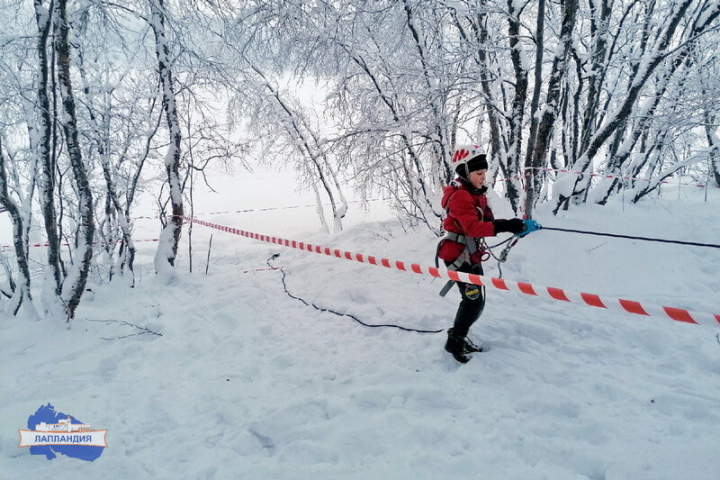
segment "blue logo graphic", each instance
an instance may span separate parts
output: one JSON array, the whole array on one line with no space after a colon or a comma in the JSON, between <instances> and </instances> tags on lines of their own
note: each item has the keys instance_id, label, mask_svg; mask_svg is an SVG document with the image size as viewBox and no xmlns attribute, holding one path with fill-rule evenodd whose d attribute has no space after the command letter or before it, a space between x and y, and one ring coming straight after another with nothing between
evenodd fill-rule
<instances>
[{"instance_id":1,"label":"blue logo graphic","mask_svg":"<svg viewBox=\"0 0 720 480\"><path fill-rule=\"evenodd\" d=\"M93 431L90 425L84 423L70 415L55 410L54 406L49 403L41 407L32 415L28 419L27 425L29 430L20 430L20 446L29 446L31 455L45 455L48 460L56 459L56 454L60 454L86 461L93 461L100 457L105 447L105 435L108 430Z\"/></svg>"}]
</instances>

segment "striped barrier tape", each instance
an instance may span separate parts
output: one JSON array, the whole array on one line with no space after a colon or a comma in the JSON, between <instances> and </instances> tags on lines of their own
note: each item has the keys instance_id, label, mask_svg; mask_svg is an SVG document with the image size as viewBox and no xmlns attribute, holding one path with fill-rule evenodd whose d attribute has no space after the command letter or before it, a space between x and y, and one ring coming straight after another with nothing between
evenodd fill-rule
<instances>
[{"instance_id":1,"label":"striped barrier tape","mask_svg":"<svg viewBox=\"0 0 720 480\"><path fill-rule=\"evenodd\" d=\"M37 243L33 244L29 244L28 247L32 248L33 247L47 247L51 244L47 243ZM156 238L154 239L147 239L133 240L133 243L144 242L156 242L160 240ZM13 248L13 245L1 245L0 249L8 249ZM63 243L60 245L67 246L73 246L67 243ZM100 244L104 245L107 243L97 242L94 244ZM124 243L124 240L119 240L118 243Z\"/></svg>"},{"instance_id":2,"label":"striped barrier tape","mask_svg":"<svg viewBox=\"0 0 720 480\"><path fill-rule=\"evenodd\" d=\"M556 169L544 167L524 167L523 170L541 170L547 172L566 173L578 175L585 175L591 177L598 177L611 179L614 178L625 180L632 180L640 182L651 182L654 180L645 178L599 173L589 173L581 171L574 171L567 169ZM689 183L677 182L662 180L656 183L662 184L679 185L703 188L707 188L710 186L705 184ZM521 174L509 178L522 178ZM501 181L508 180L508 178L501 179L496 180Z\"/></svg>"},{"instance_id":3,"label":"striped barrier tape","mask_svg":"<svg viewBox=\"0 0 720 480\"><path fill-rule=\"evenodd\" d=\"M186 221L240 236L333 257L424 275L483 286L566 302L645 316L662 317L681 322L720 327L720 314L692 311L681 308L642 304L636 301L606 297L588 293L568 291L562 288L539 286L523 282L515 282L497 278L441 269L410 263L354 253L326 247L249 232L239 229L187 217L181 217Z\"/></svg>"},{"instance_id":4,"label":"striped barrier tape","mask_svg":"<svg viewBox=\"0 0 720 480\"><path fill-rule=\"evenodd\" d=\"M317 207L317 203L312 204L298 205L252 209L250 209L206 212L193 214L196 216L204 216L226 214L230 214L247 213L258 212L304 208ZM387 198L381 198L364 200L348 201L347 204L358 203L391 200L394 198L389 197ZM139 216L132 219L150 219L154 220L160 217L150 216ZM329 206L329 203L325 203L324 206Z\"/></svg>"}]
</instances>

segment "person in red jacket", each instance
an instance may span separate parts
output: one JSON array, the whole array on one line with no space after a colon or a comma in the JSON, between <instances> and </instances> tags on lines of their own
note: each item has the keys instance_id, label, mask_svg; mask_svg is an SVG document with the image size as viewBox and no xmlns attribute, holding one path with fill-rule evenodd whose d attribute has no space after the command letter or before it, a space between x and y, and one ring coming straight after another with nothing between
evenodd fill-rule
<instances>
[{"instance_id":1,"label":"person in red jacket","mask_svg":"<svg viewBox=\"0 0 720 480\"><path fill-rule=\"evenodd\" d=\"M482 262L486 253L484 238L503 232L519 234L526 230L526 223L519 218L508 219L495 219L485 194L488 188L485 183L488 166L487 156L478 145L467 145L458 147L451 158L457 177L445 188L441 204L446 211L443 227L445 234L438 246L438 257L444 261L448 269L482 275ZM470 360L472 353L483 350L467 338L470 327L481 316L485 303L484 289L476 285L457 282L462 298L455 317L453 327L449 329L445 350L452 354L458 362L465 363Z\"/></svg>"}]
</instances>

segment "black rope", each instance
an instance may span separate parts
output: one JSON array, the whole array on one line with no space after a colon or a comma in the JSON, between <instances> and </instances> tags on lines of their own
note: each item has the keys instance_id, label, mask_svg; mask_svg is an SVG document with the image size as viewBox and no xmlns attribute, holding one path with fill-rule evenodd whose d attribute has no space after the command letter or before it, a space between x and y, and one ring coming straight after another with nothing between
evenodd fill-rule
<instances>
[{"instance_id":1,"label":"black rope","mask_svg":"<svg viewBox=\"0 0 720 480\"><path fill-rule=\"evenodd\" d=\"M645 237L625 235L608 233L588 231L550 227L542 226L540 230L546 230L566 232L600 236L638 240L659 242L666 243L684 245L703 247L718 248L720 249L720 244L716 244L692 242Z\"/></svg>"},{"instance_id":2,"label":"black rope","mask_svg":"<svg viewBox=\"0 0 720 480\"><path fill-rule=\"evenodd\" d=\"M430 330L416 329L393 324L369 324L362 321L352 314L338 312L327 308L321 307L311 302L305 300L290 293L287 287L286 280L286 274L283 268L279 268L282 274L282 283L285 293L290 297L301 302L306 305L314 308L319 311L334 314L338 316L348 317L360 324L366 327L373 328L396 328L407 332L426 333L440 333L445 330ZM271 267L276 268L271 265L270 261L278 257L280 253L272 255L267 261L267 264Z\"/></svg>"}]
</instances>

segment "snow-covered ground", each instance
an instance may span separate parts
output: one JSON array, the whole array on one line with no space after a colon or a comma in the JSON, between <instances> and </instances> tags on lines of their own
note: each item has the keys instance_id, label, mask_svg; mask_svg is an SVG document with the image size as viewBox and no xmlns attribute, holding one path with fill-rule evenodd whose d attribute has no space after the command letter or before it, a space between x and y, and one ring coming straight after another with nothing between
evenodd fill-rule
<instances>
[{"instance_id":1,"label":"snow-covered ground","mask_svg":"<svg viewBox=\"0 0 720 480\"><path fill-rule=\"evenodd\" d=\"M92 286L94 298L84 300L71 327L47 320L2 319L0 332L0 478L225 479L466 479L719 480L720 468L720 329L645 317L489 289L486 310L470 335L489 349L462 366L443 351L445 333L415 333L392 327L368 328L349 317L321 311L287 295L286 291L317 307L351 315L368 324L392 324L414 329L443 330L450 326L459 297L454 289L445 299L437 295L444 280L308 253L194 226L194 273L188 273L187 243L183 244L176 283L167 286L152 274L153 242L139 243L137 289L119 283ZM501 270L505 279L720 314L720 250L540 230L519 241ZM405 231L380 202L372 202L367 213L353 203L343 233L323 235L312 207L209 215L200 218L245 230L426 265L433 264L436 240L427 229ZM616 198L609 206L579 206L554 217L544 205L535 217L546 226L713 243L718 244L720 191L683 187L631 206ZM28 416L47 403L107 431L108 447L94 463L61 456L51 461L18 447L18 428L26 428ZM310 204L311 197L296 193L290 176L242 173L214 184L219 194L198 194L196 213ZM157 237L157 224L138 220L137 239ZM507 206L496 196L494 210L507 215ZM486 263L486 276L499 275L494 261ZM207 276L205 270L210 234L214 238ZM1 242L9 240L3 223Z\"/></svg>"}]
</instances>

